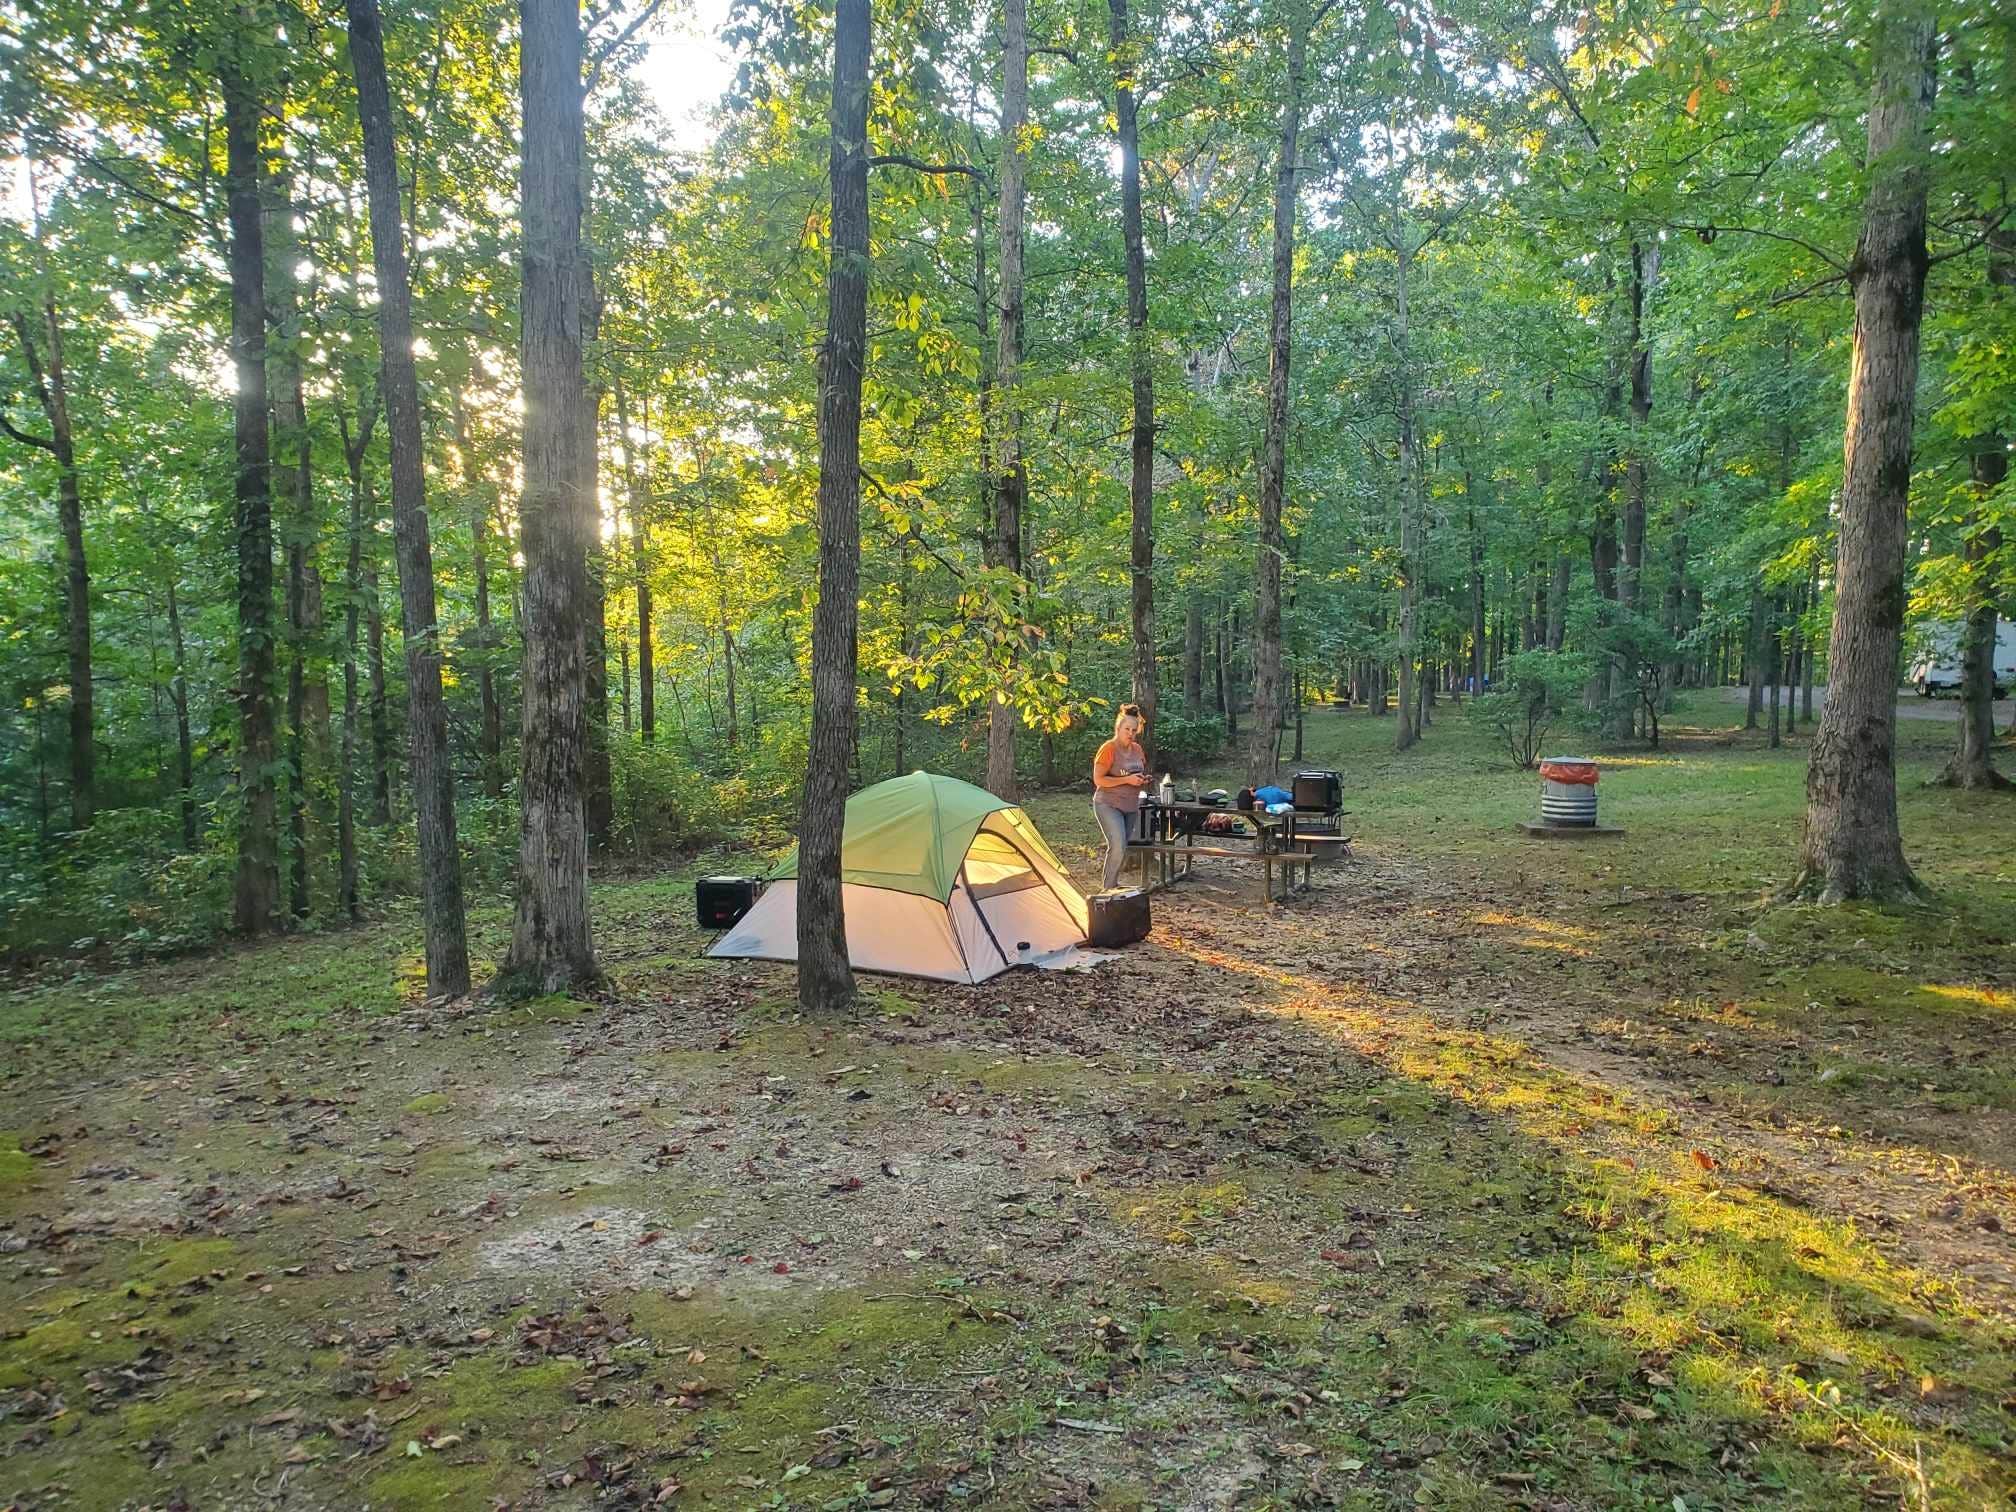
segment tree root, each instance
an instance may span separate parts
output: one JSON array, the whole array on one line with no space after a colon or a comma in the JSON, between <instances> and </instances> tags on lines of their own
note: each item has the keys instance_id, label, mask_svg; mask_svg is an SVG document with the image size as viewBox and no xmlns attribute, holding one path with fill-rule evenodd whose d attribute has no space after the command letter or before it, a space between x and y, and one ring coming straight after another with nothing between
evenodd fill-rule
<instances>
[{"instance_id":1,"label":"tree root","mask_svg":"<svg viewBox=\"0 0 2016 1512\"><path fill-rule=\"evenodd\" d=\"M1966 791L2016 791L2016 783L1989 765L1977 770L1957 770L1955 764L1950 764L1936 776L1927 780L1925 786Z\"/></svg>"},{"instance_id":2,"label":"tree root","mask_svg":"<svg viewBox=\"0 0 2016 1512\"><path fill-rule=\"evenodd\" d=\"M1907 868L1902 877L1879 887L1866 883L1852 889L1840 878L1831 879L1823 872L1806 867L1769 898L1771 905L1811 904L1829 908L1853 902L1864 902L1883 906L1934 907L1938 899Z\"/></svg>"}]
</instances>

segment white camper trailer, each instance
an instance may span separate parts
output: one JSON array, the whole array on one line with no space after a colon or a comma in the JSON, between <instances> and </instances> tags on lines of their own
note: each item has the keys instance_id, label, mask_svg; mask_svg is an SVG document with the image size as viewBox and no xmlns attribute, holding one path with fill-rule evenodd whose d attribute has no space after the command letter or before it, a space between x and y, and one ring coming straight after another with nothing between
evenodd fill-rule
<instances>
[{"instance_id":1,"label":"white camper trailer","mask_svg":"<svg viewBox=\"0 0 2016 1512\"><path fill-rule=\"evenodd\" d=\"M1921 634L1923 648L1907 676L1922 697L1961 691L1963 676L1961 645L1963 625L1956 621L1944 621L1925 627ZM1998 622L1993 661L1994 697L2002 699L2016 682L2016 624L2003 620Z\"/></svg>"}]
</instances>

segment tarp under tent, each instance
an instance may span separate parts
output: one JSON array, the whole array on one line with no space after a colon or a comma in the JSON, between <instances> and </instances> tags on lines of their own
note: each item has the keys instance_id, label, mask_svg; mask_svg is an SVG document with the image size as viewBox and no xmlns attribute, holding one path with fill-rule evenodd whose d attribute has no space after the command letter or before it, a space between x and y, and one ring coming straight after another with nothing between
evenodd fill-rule
<instances>
[{"instance_id":1,"label":"tarp under tent","mask_svg":"<svg viewBox=\"0 0 2016 1512\"><path fill-rule=\"evenodd\" d=\"M842 893L849 957L856 969L968 983L985 981L1010 967L1079 943L1086 937L1087 905L1024 810L966 782L920 771L869 787L851 797L846 804L842 848ZM798 854L795 848L770 874L769 885L749 912L708 951L709 956L796 960Z\"/></svg>"}]
</instances>

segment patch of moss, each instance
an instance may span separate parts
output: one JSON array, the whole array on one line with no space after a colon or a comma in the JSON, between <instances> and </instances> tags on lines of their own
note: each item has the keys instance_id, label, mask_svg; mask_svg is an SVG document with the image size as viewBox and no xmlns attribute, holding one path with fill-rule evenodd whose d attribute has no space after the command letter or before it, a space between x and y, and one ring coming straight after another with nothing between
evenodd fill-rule
<instances>
[{"instance_id":1,"label":"patch of moss","mask_svg":"<svg viewBox=\"0 0 2016 1512\"><path fill-rule=\"evenodd\" d=\"M26 1185L34 1178L34 1159L23 1151L19 1134L12 1132L0 1132L0 1196Z\"/></svg>"},{"instance_id":2,"label":"patch of moss","mask_svg":"<svg viewBox=\"0 0 2016 1512\"><path fill-rule=\"evenodd\" d=\"M454 1101L444 1093L431 1092L415 1097L405 1105L404 1112L413 1115L437 1116L451 1112L455 1107Z\"/></svg>"},{"instance_id":3,"label":"patch of moss","mask_svg":"<svg viewBox=\"0 0 2016 1512\"><path fill-rule=\"evenodd\" d=\"M1248 1204L1249 1194L1244 1182L1230 1180L1211 1184L1184 1183L1152 1188L1145 1192L1119 1194L1115 1202L1116 1213L1143 1233L1154 1235L1170 1246L1198 1244L1200 1237L1238 1217Z\"/></svg>"}]
</instances>

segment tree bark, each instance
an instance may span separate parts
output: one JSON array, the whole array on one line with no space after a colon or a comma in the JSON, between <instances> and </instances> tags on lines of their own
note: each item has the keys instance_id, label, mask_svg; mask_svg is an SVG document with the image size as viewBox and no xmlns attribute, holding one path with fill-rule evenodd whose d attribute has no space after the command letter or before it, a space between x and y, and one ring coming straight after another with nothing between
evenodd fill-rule
<instances>
[{"instance_id":1,"label":"tree bark","mask_svg":"<svg viewBox=\"0 0 2016 1512\"><path fill-rule=\"evenodd\" d=\"M368 677L368 701L371 765L372 823L381 830L392 826L392 729L385 654L383 609L376 546L377 529L375 515L367 523L361 581L366 621Z\"/></svg>"},{"instance_id":2,"label":"tree bark","mask_svg":"<svg viewBox=\"0 0 2016 1512\"><path fill-rule=\"evenodd\" d=\"M1470 691L1481 694L1487 669L1486 644L1486 594L1483 567L1483 541L1473 506L1468 513L1470 560L1470 598L1471 638L1469 663ZM1471 476L1466 468L1465 477L1465 498L1470 498Z\"/></svg>"},{"instance_id":3,"label":"tree bark","mask_svg":"<svg viewBox=\"0 0 2016 1512\"><path fill-rule=\"evenodd\" d=\"M458 393L453 396L457 442L466 481L471 490L470 520L479 703L478 752L481 786L486 797L495 800L503 797L502 717L493 662L496 642L490 599L489 530L491 512L496 500L495 486L481 474L462 396Z\"/></svg>"},{"instance_id":4,"label":"tree bark","mask_svg":"<svg viewBox=\"0 0 2016 1512\"><path fill-rule=\"evenodd\" d=\"M1631 244L1630 345L1629 449L1626 460L1621 572L1619 582L1619 605L1627 618L1641 611L1650 474L1648 427L1652 403L1650 346L1645 323L1646 305L1659 270L1660 250L1635 241Z\"/></svg>"},{"instance_id":5,"label":"tree bark","mask_svg":"<svg viewBox=\"0 0 2016 1512\"><path fill-rule=\"evenodd\" d=\"M2000 530L1975 520L1965 550L1970 608L1962 633L1962 709L1956 750L1933 784L1968 789L2002 789L2011 786L2010 781L1993 767L1990 754L1993 737L1994 661L1999 617L1993 561L2002 544ZM1985 482L1983 464L1992 454L1977 452L1973 460L1975 485L1984 493L2001 479ZM1991 459L2006 477L2006 456L1997 453Z\"/></svg>"},{"instance_id":6,"label":"tree bark","mask_svg":"<svg viewBox=\"0 0 2016 1512\"><path fill-rule=\"evenodd\" d=\"M1962 637L1963 668L1960 730L1955 751L1935 784L1972 789L2004 789L2012 783L1992 766L1994 666L2000 619L1995 564L2003 539L1999 528L1985 521L1981 512L1989 496L2006 482L2009 468L2007 443L2000 433L1992 431L1974 439L1970 473L1977 503L1963 524L1970 609ZM1987 277L1991 299L1999 306L2016 292L2016 227L2006 219L1989 231ZM2007 54L2016 63L2016 45ZM2004 215L2010 213L2005 194Z\"/></svg>"},{"instance_id":7,"label":"tree bark","mask_svg":"<svg viewBox=\"0 0 2016 1512\"><path fill-rule=\"evenodd\" d=\"M1920 887L1904 856L1897 812L1894 746L1899 653L1905 600L1904 555L1923 297L1928 266L1926 230L1929 159L1925 137L1933 90L1934 20L1911 0L1888 0L1877 12L1876 73L1868 125L1870 176L1860 240L1850 268L1856 309L1839 511L1837 605L1829 651L1829 691L1809 761L1805 826L1795 891L1817 895L1821 902L1916 897Z\"/></svg>"},{"instance_id":8,"label":"tree bark","mask_svg":"<svg viewBox=\"0 0 2016 1512\"><path fill-rule=\"evenodd\" d=\"M867 139L871 18L869 0L837 0L829 147L832 241L828 278L827 328L820 375L819 592L813 623L811 732L799 849L797 892L798 1001L807 1011L824 1012L848 1006L856 988L847 948L841 869L845 807L854 742L858 649L860 430L870 268ZM1009 132L1005 158L1013 160L1015 137Z\"/></svg>"},{"instance_id":9,"label":"tree bark","mask_svg":"<svg viewBox=\"0 0 2016 1512\"><path fill-rule=\"evenodd\" d=\"M242 932L271 931L281 924L276 785L276 727L274 706L273 559L262 211L261 101L241 53L250 43L241 33L220 73L225 109L230 278L232 291L231 345L235 371L235 514L238 616L239 791L242 803L234 893L233 923Z\"/></svg>"},{"instance_id":10,"label":"tree bark","mask_svg":"<svg viewBox=\"0 0 2016 1512\"><path fill-rule=\"evenodd\" d=\"M997 478L990 564L1018 575L1022 569L1021 532L1027 485L1022 452L1022 403L1018 387L1023 335L1023 253L1025 198L1024 131L1028 109L1026 0L1003 0L1003 61L999 222L1000 269L996 412L999 424L995 447ZM1011 705L999 696L989 704L986 787L997 796L1013 800L1017 795L1014 751L1016 718Z\"/></svg>"},{"instance_id":11,"label":"tree bark","mask_svg":"<svg viewBox=\"0 0 2016 1512\"><path fill-rule=\"evenodd\" d=\"M281 457L271 472L273 499L285 567L285 607L287 659L286 722L288 785L287 848L288 911L299 920L310 913L309 794L307 719L311 639L309 625L309 546L314 537L311 440L306 417L301 349L303 336L296 266L301 258L293 224L295 207L291 171L283 162L269 175L266 214L266 295L274 340L269 346L272 437Z\"/></svg>"},{"instance_id":12,"label":"tree bark","mask_svg":"<svg viewBox=\"0 0 2016 1512\"><path fill-rule=\"evenodd\" d=\"M1421 699L1416 687L1420 585L1419 578L1425 546L1422 527L1423 509L1410 350L1409 270L1410 252L1402 222L1396 244L1394 345L1398 382L1398 438L1400 474L1400 523L1398 641L1398 717L1395 739L1395 751L1405 751L1419 740L1423 722L1419 714Z\"/></svg>"},{"instance_id":13,"label":"tree bark","mask_svg":"<svg viewBox=\"0 0 2016 1512\"><path fill-rule=\"evenodd\" d=\"M1253 718L1246 763L1249 784L1257 786L1274 775L1281 678L1281 576L1292 331L1292 282L1298 186L1298 159L1309 23L1306 3L1296 0L1287 18L1286 61L1286 97L1282 109L1274 187L1272 269L1265 421L1261 459L1253 661Z\"/></svg>"},{"instance_id":14,"label":"tree bark","mask_svg":"<svg viewBox=\"0 0 2016 1512\"><path fill-rule=\"evenodd\" d=\"M1779 600L1774 596L1767 600L1762 658L1768 683L1768 749L1778 749L1781 744L1781 689L1783 658L1783 614Z\"/></svg>"},{"instance_id":15,"label":"tree bark","mask_svg":"<svg viewBox=\"0 0 2016 1512\"><path fill-rule=\"evenodd\" d=\"M338 802L339 910L353 924L361 920L360 871L355 832L355 777L359 707L358 641L364 589L363 542L368 517L363 463L377 414L376 396L360 416L358 433L354 438L339 410L339 427L351 487L345 571L344 704L339 741Z\"/></svg>"},{"instance_id":16,"label":"tree bark","mask_svg":"<svg viewBox=\"0 0 2016 1512\"><path fill-rule=\"evenodd\" d=\"M389 90L377 0L347 0L350 51L356 77L366 169L366 187L379 305L381 383L390 449L392 507L407 674L410 772L415 801L427 987L431 997L459 997L469 992L470 980L456 824L454 771L448 743L425 487L420 401L413 351L411 297Z\"/></svg>"},{"instance_id":17,"label":"tree bark","mask_svg":"<svg viewBox=\"0 0 2016 1512\"><path fill-rule=\"evenodd\" d=\"M609 746L609 725L606 566L599 528L599 497L591 490L590 498L597 517L591 521L588 572L589 595L584 615L586 631L586 707L585 726L587 737L585 815L591 849L599 850L607 844L614 818L613 769Z\"/></svg>"},{"instance_id":18,"label":"tree bark","mask_svg":"<svg viewBox=\"0 0 2016 1512\"><path fill-rule=\"evenodd\" d=\"M1137 106L1134 71L1138 63L1128 25L1127 0L1108 0L1111 50L1116 70L1116 121L1121 157L1122 228L1125 262L1132 409L1130 470L1132 694L1146 721L1142 739L1145 760L1153 770L1158 678L1153 608L1153 477L1155 420L1143 235Z\"/></svg>"},{"instance_id":19,"label":"tree bark","mask_svg":"<svg viewBox=\"0 0 2016 1512\"><path fill-rule=\"evenodd\" d=\"M1186 595L1183 685L1186 716L1192 719L1200 718L1203 711L1203 659L1204 645L1203 596L1194 591Z\"/></svg>"},{"instance_id":20,"label":"tree bark","mask_svg":"<svg viewBox=\"0 0 2016 1512\"><path fill-rule=\"evenodd\" d=\"M1561 652L1565 645L1566 621L1566 606L1572 580L1573 564L1566 552L1557 551L1554 555L1551 572L1551 584L1548 598L1545 636L1547 650Z\"/></svg>"},{"instance_id":21,"label":"tree bark","mask_svg":"<svg viewBox=\"0 0 2016 1512\"><path fill-rule=\"evenodd\" d=\"M1590 543L1592 573L1599 599L1597 662L1589 689L1588 703L1606 729L1612 728L1611 706L1621 672L1618 638L1621 552L1618 531L1616 483L1620 468L1615 436L1624 415L1624 399L1630 348L1626 337L1612 352L1598 411L1604 440L1588 462L1594 476L1596 505ZM1614 275L1606 274L1606 286L1614 292Z\"/></svg>"},{"instance_id":22,"label":"tree bark","mask_svg":"<svg viewBox=\"0 0 2016 1512\"><path fill-rule=\"evenodd\" d=\"M82 486L75 454L62 328L52 290L42 299L43 337L49 350L45 369L26 317L16 314L14 322L33 389L51 429L47 438L7 429L16 439L50 452L57 465L59 532L63 543L64 591L60 609L69 687L70 825L77 832L91 827L95 811L94 676L89 574L83 530Z\"/></svg>"},{"instance_id":23,"label":"tree bark","mask_svg":"<svg viewBox=\"0 0 2016 1512\"><path fill-rule=\"evenodd\" d=\"M1214 640L1213 671L1213 691L1216 708L1226 726L1228 735L1236 734L1236 720L1228 696L1227 637L1225 613L1221 603L1214 614L1213 635Z\"/></svg>"},{"instance_id":24,"label":"tree bark","mask_svg":"<svg viewBox=\"0 0 2016 1512\"><path fill-rule=\"evenodd\" d=\"M1765 625L1765 603L1761 589L1754 583L1751 588L1745 647L1744 672L1748 685L1745 730L1758 729L1763 709L1763 700Z\"/></svg>"},{"instance_id":25,"label":"tree bark","mask_svg":"<svg viewBox=\"0 0 2016 1512\"><path fill-rule=\"evenodd\" d=\"M512 942L502 972L512 990L548 994L600 985L589 912L587 815L590 610L594 599L588 559L596 514L594 406L585 381L583 347L590 282L582 237L584 128L580 0L522 0L521 103L523 113L521 359L524 399L521 541L525 655L520 777L521 843Z\"/></svg>"},{"instance_id":26,"label":"tree bark","mask_svg":"<svg viewBox=\"0 0 2016 1512\"><path fill-rule=\"evenodd\" d=\"M647 525L645 519L649 488L636 467L627 394L620 380L615 384L615 397L622 440L633 562L635 607L637 624L637 660L639 732L645 745L655 742L655 648L653 638L653 602L649 568Z\"/></svg>"},{"instance_id":27,"label":"tree bark","mask_svg":"<svg viewBox=\"0 0 2016 1512\"><path fill-rule=\"evenodd\" d=\"M177 765L183 844L185 851L194 851L198 842L197 809L193 785L193 747L189 711L186 648L171 562L166 587L166 607L174 664L171 698L176 717L177 741Z\"/></svg>"}]
</instances>

